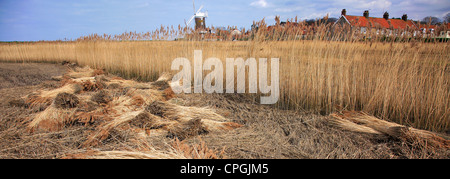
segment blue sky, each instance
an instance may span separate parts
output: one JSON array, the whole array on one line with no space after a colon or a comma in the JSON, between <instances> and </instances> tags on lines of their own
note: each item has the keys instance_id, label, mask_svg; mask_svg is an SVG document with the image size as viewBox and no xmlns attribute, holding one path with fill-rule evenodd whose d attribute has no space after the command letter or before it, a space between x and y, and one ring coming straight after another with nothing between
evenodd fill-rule
<instances>
[{"instance_id":1,"label":"blue sky","mask_svg":"<svg viewBox=\"0 0 450 179\"><path fill-rule=\"evenodd\" d=\"M81 36L95 33L120 34L126 31L147 32L155 29L163 25L173 25L184 24L184 19L188 20L193 14L192 0L75 0L0 0L0 41L26 41L76 39ZM343 8L347 9L347 15L362 15L363 11L369 9L370 16L381 17L384 11L388 11L391 17L401 17L402 14L407 13L410 19L419 20L426 16L435 16L441 18L450 12L450 0L339 0L335 1L319 0L307 0L303 1L293 0L195 0L196 7L203 5L208 12L207 25L222 26L233 26L249 28L253 21L265 18L269 24L273 24L275 15L280 15L282 21L296 16L300 19L320 18L328 14L332 17L338 17Z\"/></svg>"}]
</instances>

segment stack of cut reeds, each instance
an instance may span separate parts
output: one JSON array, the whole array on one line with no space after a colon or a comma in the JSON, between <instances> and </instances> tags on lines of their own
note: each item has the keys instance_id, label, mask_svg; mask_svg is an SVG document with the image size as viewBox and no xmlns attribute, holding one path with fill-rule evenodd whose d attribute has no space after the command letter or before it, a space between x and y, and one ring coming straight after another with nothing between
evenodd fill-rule
<instances>
[{"instance_id":1,"label":"stack of cut reeds","mask_svg":"<svg viewBox=\"0 0 450 179\"><path fill-rule=\"evenodd\" d=\"M357 111L343 111L339 113L332 113L331 115L330 122L334 125L339 127L343 129L355 132L366 133L371 134L377 137L383 138L387 136L412 142L418 142L426 146L428 145L430 146L442 148L450 148L450 142L447 136L442 135L435 133L429 131L421 130L391 122L379 119L366 113Z\"/></svg>"},{"instance_id":2,"label":"stack of cut reeds","mask_svg":"<svg viewBox=\"0 0 450 179\"><path fill-rule=\"evenodd\" d=\"M171 77L166 74L154 82L144 83L119 78L112 75L106 75L90 68L75 68L63 77L54 77L61 80L61 88L37 91L32 95L25 96L22 100L28 103L27 106L44 106L44 111L38 112L28 125L29 132L42 131L58 131L70 126L81 124L95 128L83 144L85 146L93 146L109 137L112 130L130 130L139 133L144 137L164 136L183 140L190 137L208 133L228 131L242 126L216 113L207 107L187 107L172 103L170 99L175 97L169 84Z\"/></svg>"}]
</instances>

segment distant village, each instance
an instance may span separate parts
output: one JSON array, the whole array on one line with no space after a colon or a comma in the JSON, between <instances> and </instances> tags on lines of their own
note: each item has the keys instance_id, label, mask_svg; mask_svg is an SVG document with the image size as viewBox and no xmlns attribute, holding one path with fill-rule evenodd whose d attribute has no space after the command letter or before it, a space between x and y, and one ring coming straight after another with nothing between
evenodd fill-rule
<instances>
[{"instance_id":1,"label":"distant village","mask_svg":"<svg viewBox=\"0 0 450 179\"><path fill-rule=\"evenodd\" d=\"M246 40L254 38L261 30L265 34L265 38L277 40L302 39L309 39L321 36L325 38L336 37L336 33L342 39L350 38L359 39L366 39L375 37L394 38L406 38L437 39L447 41L450 37L450 23L446 22L441 23L421 22L408 19L408 14L403 14L402 18L390 18L389 13L385 12L381 17L371 17L369 10L360 13L362 15L348 15L346 9L342 9L340 18L331 18L325 17L321 19L298 21L297 18L283 21L277 16L273 25L268 25L263 22L254 22L249 30L233 28L226 28L222 27L216 28L205 28L205 17L196 20L195 33L189 34L185 37L189 39L196 38L200 38L204 40Z\"/></svg>"},{"instance_id":2,"label":"distant village","mask_svg":"<svg viewBox=\"0 0 450 179\"><path fill-rule=\"evenodd\" d=\"M202 6L196 11L194 10L194 15L186 22L184 26L180 25L176 28L169 26L143 33L131 32L125 32L122 34L113 35L105 34L101 35L97 34L93 34L76 39L76 41L93 41L100 40L131 41L153 41L158 40L169 41L173 40L177 41L188 40L217 41L234 41L257 40L306 40L316 39L341 41L346 40L358 41L365 40L394 41L405 41L416 40L446 42L450 39L450 24L448 19L442 22L433 22L433 19L423 18L427 21L416 21L409 19L407 14L403 14L401 18L392 18L387 11L380 17L371 16L368 9L358 15L348 15L347 9L342 9L341 14L339 18L333 18L325 17L320 19L300 20L295 17L282 22L279 16L275 16L275 24L267 24L264 19L257 22L253 22L250 29L231 27L217 27L207 26L206 19L208 15L207 11L202 12Z\"/></svg>"},{"instance_id":3,"label":"distant village","mask_svg":"<svg viewBox=\"0 0 450 179\"><path fill-rule=\"evenodd\" d=\"M362 16L347 15L346 9L343 9L340 18L333 24L341 26L348 25L353 28L358 28L362 34L366 34L370 30L375 31L376 34L381 34L392 35L396 36L409 35L415 37L420 36L424 38L427 37L434 37L439 36L443 38L450 38L450 23L437 24L425 23L421 23L417 21L409 20L407 14L403 14L401 18L396 19L390 18L388 12L384 12L383 17L380 18L376 17L369 17L369 11L367 10L363 12Z\"/></svg>"}]
</instances>

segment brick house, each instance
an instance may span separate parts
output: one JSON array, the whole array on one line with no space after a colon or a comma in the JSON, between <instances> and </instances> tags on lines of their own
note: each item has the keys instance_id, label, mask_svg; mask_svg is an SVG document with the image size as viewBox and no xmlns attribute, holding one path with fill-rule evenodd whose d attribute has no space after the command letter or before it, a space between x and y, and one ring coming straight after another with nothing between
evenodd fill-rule
<instances>
[{"instance_id":1,"label":"brick house","mask_svg":"<svg viewBox=\"0 0 450 179\"><path fill-rule=\"evenodd\" d=\"M419 27L412 20L408 20L407 14L404 14L401 19L389 19L389 13L387 12L384 13L382 18L374 17L370 17L368 10L364 11L363 15L361 16L347 15L346 10L343 8L340 18L336 21L334 25L339 25L343 26L348 25L352 31L362 33L360 34L365 34L370 31L377 34L386 35L390 36L391 35L400 35L402 36L406 34L415 36L419 31Z\"/></svg>"}]
</instances>

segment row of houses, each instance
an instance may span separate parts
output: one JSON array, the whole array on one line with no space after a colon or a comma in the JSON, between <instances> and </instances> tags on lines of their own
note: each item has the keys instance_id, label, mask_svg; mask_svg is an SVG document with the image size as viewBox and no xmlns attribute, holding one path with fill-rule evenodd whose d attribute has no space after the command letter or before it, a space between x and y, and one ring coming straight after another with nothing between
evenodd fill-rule
<instances>
[{"instance_id":1,"label":"row of houses","mask_svg":"<svg viewBox=\"0 0 450 179\"><path fill-rule=\"evenodd\" d=\"M389 18L389 13L387 12L384 13L382 18L369 16L369 11L367 10L360 16L351 15L347 15L346 9L342 9L340 18L335 22L333 26L350 26L353 31L358 30L361 34L365 34L369 32L369 30L376 33L376 34L401 36L408 35L412 36L433 37L450 38L450 23L447 23L443 29L441 29L439 34L436 33L437 26L428 24L422 24L416 21L409 20L407 14L403 14L403 16L399 19Z\"/></svg>"},{"instance_id":2,"label":"row of houses","mask_svg":"<svg viewBox=\"0 0 450 179\"><path fill-rule=\"evenodd\" d=\"M239 30L235 28L207 28L207 33L193 33L185 38L193 39L196 34L198 39L209 40L243 40L252 39L256 37L271 40L311 39L317 38L328 39L346 39L377 38L386 39L386 37L396 37L391 39L395 39L402 36L402 39L408 39L412 37L417 38L439 38L450 39L450 23L439 25L424 24L408 19L408 15L404 14L401 18L390 18L388 12L385 12L382 17L371 17L368 10L364 11L361 16L355 15L347 15L346 9L342 9L339 19L326 17L318 20L299 21L291 19L284 22L280 21L279 16L275 17L276 24L267 26L264 21L254 22L250 30L246 31L243 29ZM257 33L261 31L263 33Z\"/></svg>"}]
</instances>

